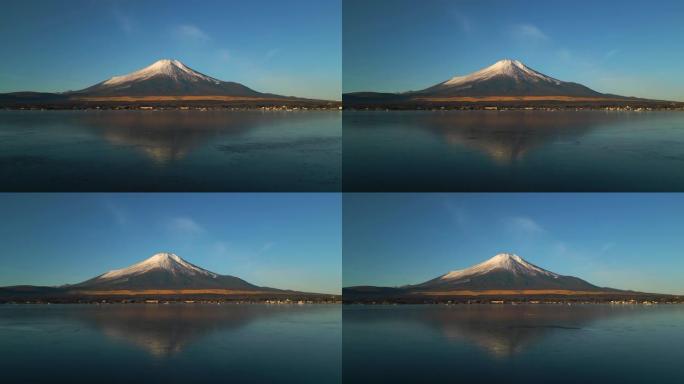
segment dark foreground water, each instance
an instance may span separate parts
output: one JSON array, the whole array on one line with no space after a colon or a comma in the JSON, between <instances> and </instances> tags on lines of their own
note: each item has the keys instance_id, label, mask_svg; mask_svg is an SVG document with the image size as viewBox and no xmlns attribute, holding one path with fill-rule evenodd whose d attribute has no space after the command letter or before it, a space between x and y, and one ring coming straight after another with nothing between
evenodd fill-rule
<instances>
[{"instance_id":1,"label":"dark foreground water","mask_svg":"<svg viewBox=\"0 0 684 384\"><path fill-rule=\"evenodd\" d=\"M274 306L262 305L158 305L133 304L129 305L0 305L0 370L3 383L314 383L339 383L341 379L341 308L337 305Z\"/></svg>"},{"instance_id":2,"label":"dark foreground water","mask_svg":"<svg viewBox=\"0 0 684 384\"><path fill-rule=\"evenodd\" d=\"M684 191L684 112L544 111L450 111L372 112L344 111L343 188L347 191Z\"/></svg>"},{"instance_id":3,"label":"dark foreground water","mask_svg":"<svg viewBox=\"0 0 684 384\"><path fill-rule=\"evenodd\" d=\"M350 305L343 308L343 362L345 383L429 383L433 382L490 383L682 383L684 379L684 305L640 306L582 305L575 306L557 305L484 305L364 306Z\"/></svg>"},{"instance_id":4,"label":"dark foreground water","mask_svg":"<svg viewBox=\"0 0 684 384\"><path fill-rule=\"evenodd\" d=\"M0 111L0 191L339 191L341 171L341 113L332 111L273 112L249 111Z\"/></svg>"}]
</instances>

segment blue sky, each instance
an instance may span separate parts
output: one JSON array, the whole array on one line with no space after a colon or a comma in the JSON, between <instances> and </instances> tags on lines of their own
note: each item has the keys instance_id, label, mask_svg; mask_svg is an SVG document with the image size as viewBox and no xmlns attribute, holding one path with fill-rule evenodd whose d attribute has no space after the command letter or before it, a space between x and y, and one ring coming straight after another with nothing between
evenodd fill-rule
<instances>
[{"instance_id":1,"label":"blue sky","mask_svg":"<svg viewBox=\"0 0 684 384\"><path fill-rule=\"evenodd\" d=\"M684 196L679 194L503 194L346 194L343 199L344 237L343 286L366 285L394 286L422 282L452 270L466 268L502 252L512 252L541 267L561 274L577 276L597 285L653 292L684 294L684 258L681 253L684 248Z\"/></svg>"},{"instance_id":2,"label":"blue sky","mask_svg":"<svg viewBox=\"0 0 684 384\"><path fill-rule=\"evenodd\" d=\"M126 267L162 251L172 252L197 265L218 273L238 276L254 284L316 292L339 293L341 284L341 198L339 194L229 194L1 194L0 202L0 286L20 284L55 285L79 282L113 269Z\"/></svg>"},{"instance_id":3,"label":"blue sky","mask_svg":"<svg viewBox=\"0 0 684 384\"><path fill-rule=\"evenodd\" d=\"M173 0L74 0L67 3L53 0L11 1L2 2L0 17L0 45L3 52L0 62L0 92L24 90L47 91L61 91L84 88L113 76L132 72L163 58L174 58L199 71L222 80L240 82L259 91L316 98L340 99L341 77L341 0L298 0L285 2L274 0L234 1L208 0L199 3Z\"/></svg>"},{"instance_id":4,"label":"blue sky","mask_svg":"<svg viewBox=\"0 0 684 384\"><path fill-rule=\"evenodd\" d=\"M535 69L562 80L579 82L602 92L653 98L684 101L684 76L681 71L684 57L684 2L677 0L665 0L648 3L633 0L617 1L594 1L582 0L567 2L540 0L513 1L497 0L427 0L418 2L411 0L344 0L343 5L343 92L367 90L384 91L401 91L421 89L455 76L473 72L504 58L518 59Z\"/></svg>"}]
</instances>

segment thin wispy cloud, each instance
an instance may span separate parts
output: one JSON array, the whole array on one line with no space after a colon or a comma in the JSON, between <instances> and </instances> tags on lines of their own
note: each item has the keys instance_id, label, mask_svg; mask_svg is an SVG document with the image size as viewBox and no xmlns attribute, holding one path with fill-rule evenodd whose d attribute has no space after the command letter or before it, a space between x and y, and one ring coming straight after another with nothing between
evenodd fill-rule
<instances>
[{"instance_id":1,"label":"thin wispy cloud","mask_svg":"<svg viewBox=\"0 0 684 384\"><path fill-rule=\"evenodd\" d=\"M509 217L502 220L505 227L508 231L515 235L536 235L541 234L547 232L544 228L534 220L531 218L523 216L516 216L514 217Z\"/></svg>"},{"instance_id":2,"label":"thin wispy cloud","mask_svg":"<svg viewBox=\"0 0 684 384\"><path fill-rule=\"evenodd\" d=\"M603 254L614 248L616 245L616 244L612 242L608 242L604 244L603 244L601 248L600 253Z\"/></svg>"},{"instance_id":3,"label":"thin wispy cloud","mask_svg":"<svg viewBox=\"0 0 684 384\"><path fill-rule=\"evenodd\" d=\"M134 22L132 18L118 9L113 9L113 15L114 19L119 29L127 35L131 35L134 31L135 27L134 26Z\"/></svg>"},{"instance_id":4,"label":"thin wispy cloud","mask_svg":"<svg viewBox=\"0 0 684 384\"><path fill-rule=\"evenodd\" d=\"M465 14L459 9L450 8L448 14L452 20L454 25L459 29L467 34L469 34L473 29L473 23L472 19Z\"/></svg>"},{"instance_id":5,"label":"thin wispy cloud","mask_svg":"<svg viewBox=\"0 0 684 384\"><path fill-rule=\"evenodd\" d=\"M609 59L618 54L621 51L618 49L612 49L608 51L607 51L604 56L604 59Z\"/></svg>"},{"instance_id":6,"label":"thin wispy cloud","mask_svg":"<svg viewBox=\"0 0 684 384\"><path fill-rule=\"evenodd\" d=\"M226 62L231 61L232 57L232 56L231 52L227 49L219 49L218 51L218 55L220 60Z\"/></svg>"},{"instance_id":7,"label":"thin wispy cloud","mask_svg":"<svg viewBox=\"0 0 684 384\"><path fill-rule=\"evenodd\" d=\"M455 25L457 25L462 31L466 33L470 33L473 29L473 23L470 18L459 11L455 10L451 10L451 16L455 21Z\"/></svg>"},{"instance_id":8,"label":"thin wispy cloud","mask_svg":"<svg viewBox=\"0 0 684 384\"><path fill-rule=\"evenodd\" d=\"M514 38L520 41L524 42L539 43L549 41L550 37L539 28L532 24L516 24L511 29L511 33Z\"/></svg>"},{"instance_id":9,"label":"thin wispy cloud","mask_svg":"<svg viewBox=\"0 0 684 384\"><path fill-rule=\"evenodd\" d=\"M276 242L269 241L264 243L258 247L255 246L246 248L239 248L231 247L231 244L222 240L216 240L212 246L212 250L213 256L224 259L228 258L235 261L238 261L246 266L250 266L255 259L268 252L276 246Z\"/></svg>"},{"instance_id":10,"label":"thin wispy cloud","mask_svg":"<svg viewBox=\"0 0 684 384\"><path fill-rule=\"evenodd\" d=\"M463 208L454 204L448 200L445 204L446 211L447 211L455 223L459 228L463 229L467 227L468 219L467 214Z\"/></svg>"},{"instance_id":11,"label":"thin wispy cloud","mask_svg":"<svg viewBox=\"0 0 684 384\"><path fill-rule=\"evenodd\" d=\"M125 225L128 221L128 216L124 209L119 207L113 203L108 201L105 204L106 209L111 215L113 219L117 224L121 226Z\"/></svg>"},{"instance_id":12,"label":"thin wispy cloud","mask_svg":"<svg viewBox=\"0 0 684 384\"><path fill-rule=\"evenodd\" d=\"M563 48L556 51L556 56L563 61L568 61L572 60L573 56L573 53L568 49Z\"/></svg>"},{"instance_id":13,"label":"thin wispy cloud","mask_svg":"<svg viewBox=\"0 0 684 384\"><path fill-rule=\"evenodd\" d=\"M260 252L260 253L264 253L270 251L268 250L272 249L275 244L274 242L267 242L261 247Z\"/></svg>"},{"instance_id":14,"label":"thin wispy cloud","mask_svg":"<svg viewBox=\"0 0 684 384\"><path fill-rule=\"evenodd\" d=\"M194 25L190 24L183 24L176 27L176 34L183 40L187 41L202 42L206 42L211 40L211 37L204 31L198 27Z\"/></svg>"},{"instance_id":15,"label":"thin wispy cloud","mask_svg":"<svg viewBox=\"0 0 684 384\"><path fill-rule=\"evenodd\" d=\"M269 60L276 56L280 53L280 49L278 48L272 48L274 49L270 49L266 54L266 59Z\"/></svg>"},{"instance_id":16,"label":"thin wispy cloud","mask_svg":"<svg viewBox=\"0 0 684 384\"><path fill-rule=\"evenodd\" d=\"M169 220L169 229L177 233L195 235L200 234L205 232L204 228L191 218L187 217L177 217Z\"/></svg>"}]
</instances>

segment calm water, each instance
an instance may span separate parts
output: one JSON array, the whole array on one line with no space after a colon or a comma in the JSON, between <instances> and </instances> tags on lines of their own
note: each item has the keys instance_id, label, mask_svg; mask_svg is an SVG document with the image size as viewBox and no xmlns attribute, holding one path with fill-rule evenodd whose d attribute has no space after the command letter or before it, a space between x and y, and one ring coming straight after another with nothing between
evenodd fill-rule
<instances>
[{"instance_id":1,"label":"calm water","mask_svg":"<svg viewBox=\"0 0 684 384\"><path fill-rule=\"evenodd\" d=\"M350 305L343 308L343 352L344 382L403 383L435 382L530 383L681 383L684 377L684 305L638 306L583 305L570 307L563 305L480 305L442 306L438 305L410 306L366 306Z\"/></svg>"},{"instance_id":2,"label":"calm water","mask_svg":"<svg viewBox=\"0 0 684 384\"><path fill-rule=\"evenodd\" d=\"M0 369L3 383L299 383L339 383L341 379L341 310L339 305L275 306L259 305L151 305L41 305L0 305Z\"/></svg>"},{"instance_id":3,"label":"calm water","mask_svg":"<svg viewBox=\"0 0 684 384\"><path fill-rule=\"evenodd\" d=\"M541 111L518 111L372 112L344 111L343 188L349 191L684 191L684 112Z\"/></svg>"},{"instance_id":4,"label":"calm water","mask_svg":"<svg viewBox=\"0 0 684 384\"><path fill-rule=\"evenodd\" d=\"M341 138L341 113L331 111L282 112L236 111L0 111L0 190L7 191L332 191L340 190Z\"/></svg>"}]
</instances>

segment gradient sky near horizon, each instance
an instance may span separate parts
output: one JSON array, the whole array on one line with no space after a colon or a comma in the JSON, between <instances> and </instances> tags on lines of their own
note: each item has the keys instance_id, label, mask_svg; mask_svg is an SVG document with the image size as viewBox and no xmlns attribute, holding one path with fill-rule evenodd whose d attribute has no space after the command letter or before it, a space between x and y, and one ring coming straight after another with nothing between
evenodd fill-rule
<instances>
[{"instance_id":1,"label":"gradient sky near horizon","mask_svg":"<svg viewBox=\"0 0 684 384\"><path fill-rule=\"evenodd\" d=\"M165 58L176 58L198 71L222 80L239 82L259 91L306 97L339 100L341 87L341 0L300 0L283 2L274 0L236 1L209 0L196 3L176 0L76 0L65 2L49 0L3 1L0 14L0 43L3 53L0 62L0 92L29 91L59 92L84 88L114 76L132 72Z\"/></svg>"},{"instance_id":2,"label":"gradient sky near horizon","mask_svg":"<svg viewBox=\"0 0 684 384\"><path fill-rule=\"evenodd\" d=\"M343 5L343 92L376 91L395 92L422 89L456 76L471 73L505 58L518 59L542 73L566 81L578 82L601 92L658 99L684 101L684 75L681 70L684 58L684 2L677 0L660 0L646 3L634 0L561 2L544 0L515 1L503 0L375 0L344 0Z\"/></svg>"},{"instance_id":3,"label":"gradient sky near horizon","mask_svg":"<svg viewBox=\"0 0 684 384\"><path fill-rule=\"evenodd\" d=\"M217 273L238 276L253 284L312 292L341 293L341 198L339 194L286 194L235 194L107 194L87 193L80 194L0 194L0 282L0 286L25 284L42 285L59 285L83 281L110 270L126 267L163 251L172 252L192 263Z\"/></svg>"},{"instance_id":4,"label":"gradient sky near horizon","mask_svg":"<svg viewBox=\"0 0 684 384\"><path fill-rule=\"evenodd\" d=\"M560 274L576 276L596 285L650 292L684 294L684 258L681 253L684 248L684 196L680 194L537 194L346 194L343 198L343 250L343 286L367 285L396 286L423 282L453 270L467 268L502 252L516 253L531 263Z\"/></svg>"}]
</instances>

